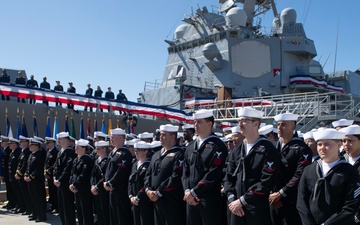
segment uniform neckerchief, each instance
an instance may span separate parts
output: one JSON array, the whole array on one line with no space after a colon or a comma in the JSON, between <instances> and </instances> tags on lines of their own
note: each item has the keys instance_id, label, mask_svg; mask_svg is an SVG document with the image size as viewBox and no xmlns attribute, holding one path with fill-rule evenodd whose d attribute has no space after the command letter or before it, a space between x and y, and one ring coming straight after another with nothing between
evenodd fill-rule
<instances>
[{"instance_id":1,"label":"uniform neckerchief","mask_svg":"<svg viewBox=\"0 0 360 225\"><path fill-rule=\"evenodd\" d=\"M322 161L323 160L319 159L315 162L319 165L316 168L316 173L319 178L316 182L314 189L313 199L311 200L316 201L316 197L318 196L321 189L320 187L322 184L326 187L324 187L325 195L324 193L326 203L329 205L330 203L330 185L326 178L327 177L334 173L338 168L341 168L338 165L340 164L347 163L345 159L343 158L339 158L335 165L334 164L331 168L323 178L322 171Z\"/></svg>"}]
</instances>

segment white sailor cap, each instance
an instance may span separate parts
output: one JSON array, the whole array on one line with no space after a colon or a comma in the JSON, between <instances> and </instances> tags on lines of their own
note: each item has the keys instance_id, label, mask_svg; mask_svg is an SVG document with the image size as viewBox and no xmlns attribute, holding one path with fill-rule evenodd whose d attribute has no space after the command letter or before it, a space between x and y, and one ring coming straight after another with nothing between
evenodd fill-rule
<instances>
[{"instance_id":1,"label":"white sailor cap","mask_svg":"<svg viewBox=\"0 0 360 225\"><path fill-rule=\"evenodd\" d=\"M43 143L46 141L42 138L37 136L32 137L42 142Z\"/></svg>"},{"instance_id":2,"label":"white sailor cap","mask_svg":"<svg viewBox=\"0 0 360 225\"><path fill-rule=\"evenodd\" d=\"M29 138L29 145L39 145L40 143L40 146L43 142L38 139L34 137L33 138Z\"/></svg>"},{"instance_id":3,"label":"white sailor cap","mask_svg":"<svg viewBox=\"0 0 360 225\"><path fill-rule=\"evenodd\" d=\"M76 139L74 137L70 136L69 135L69 139L72 141L76 141Z\"/></svg>"},{"instance_id":4,"label":"white sailor cap","mask_svg":"<svg viewBox=\"0 0 360 225\"><path fill-rule=\"evenodd\" d=\"M325 128L327 129L322 129L315 132L313 134L315 141L327 139L331 139L340 140L344 139L346 133L335 130L337 129L331 128Z\"/></svg>"},{"instance_id":5,"label":"white sailor cap","mask_svg":"<svg viewBox=\"0 0 360 225\"><path fill-rule=\"evenodd\" d=\"M69 138L69 133L67 132L61 132L57 134L57 139L64 138Z\"/></svg>"},{"instance_id":6,"label":"white sailor cap","mask_svg":"<svg viewBox=\"0 0 360 225\"><path fill-rule=\"evenodd\" d=\"M55 142L58 141L54 138L50 137L45 137L45 142Z\"/></svg>"},{"instance_id":7,"label":"white sailor cap","mask_svg":"<svg viewBox=\"0 0 360 225\"><path fill-rule=\"evenodd\" d=\"M298 137L303 138L303 134L304 135L301 131L297 131L297 133Z\"/></svg>"},{"instance_id":8,"label":"white sailor cap","mask_svg":"<svg viewBox=\"0 0 360 225\"><path fill-rule=\"evenodd\" d=\"M219 132L215 132L214 134L219 137L223 137L225 135L223 133Z\"/></svg>"},{"instance_id":9,"label":"white sailor cap","mask_svg":"<svg viewBox=\"0 0 360 225\"><path fill-rule=\"evenodd\" d=\"M314 139L313 132L314 131L310 131L306 132L303 136L304 140L309 139Z\"/></svg>"},{"instance_id":10,"label":"white sailor cap","mask_svg":"<svg viewBox=\"0 0 360 225\"><path fill-rule=\"evenodd\" d=\"M24 141L28 141L29 143L30 139L29 138L21 135L19 137L19 142Z\"/></svg>"},{"instance_id":11,"label":"white sailor cap","mask_svg":"<svg viewBox=\"0 0 360 225\"><path fill-rule=\"evenodd\" d=\"M137 138L136 134L132 133L128 134L125 136L128 138L134 139L138 139Z\"/></svg>"},{"instance_id":12,"label":"white sailor cap","mask_svg":"<svg viewBox=\"0 0 360 225\"><path fill-rule=\"evenodd\" d=\"M354 120L341 119L333 122L332 121L332 125L334 128L339 127L344 127L349 126L353 124Z\"/></svg>"},{"instance_id":13,"label":"white sailor cap","mask_svg":"<svg viewBox=\"0 0 360 225\"><path fill-rule=\"evenodd\" d=\"M129 140L125 141L125 145L130 146L135 146L133 145L139 141L138 139L131 139L133 140Z\"/></svg>"},{"instance_id":14,"label":"white sailor cap","mask_svg":"<svg viewBox=\"0 0 360 225\"><path fill-rule=\"evenodd\" d=\"M358 125L350 125L350 126L343 128L342 128L338 131L343 132L344 132L346 136L347 135L360 135L360 126Z\"/></svg>"},{"instance_id":15,"label":"white sailor cap","mask_svg":"<svg viewBox=\"0 0 360 225\"><path fill-rule=\"evenodd\" d=\"M124 130L120 128L114 128L116 129L111 129L110 132L111 135L126 135L126 134Z\"/></svg>"},{"instance_id":16,"label":"white sailor cap","mask_svg":"<svg viewBox=\"0 0 360 225\"><path fill-rule=\"evenodd\" d=\"M160 131L167 132L178 132L179 126L175 126L171 124L167 124L165 125L161 125L160 127Z\"/></svg>"},{"instance_id":17,"label":"white sailor cap","mask_svg":"<svg viewBox=\"0 0 360 225\"><path fill-rule=\"evenodd\" d=\"M224 142L224 143L228 141L229 140L225 137L221 137L220 140Z\"/></svg>"},{"instance_id":18,"label":"white sailor cap","mask_svg":"<svg viewBox=\"0 0 360 225\"><path fill-rule=\"evenodd\" d=\"M139 139L144 139L153 138L154 134L153 133L143 132L145 133L140 133L138 136Z\"/></svg>"},{"instance_id":19,"label":"white sailor cap","mask_svg":"<svg viewBox=\"0 0 360 225\"><path fill-rule=\"evenodd\" d=\"M99 141L95 142L95 147L105 147L109 146L109 141Z\"/></svg>"},{"instance_id":20,"label":"white sailor cap","mask_svg":"<svg viewBox=\"0 0 360 225\"><path fill-rule=\"evenodd\" d=\"M4 141L8 142L9 138L8 136L1 135L0 138L1 143L3 141Z\"/></svg>"},{"instance_id":21,"label":"white sailor cap","mask_svg":"<svg viewBox=\"0 0 360 225\"><path fill-rule=\"evenodd\" d=\"M134 147L140 149L149 149L151 148L151 144L143 141L138 141L140 142L135 143Z\"/></svg>"},{"instance_id":22,"label":"white sailor cap","mask_svg":"<svg viewBox=\"0 0 360 225\"><path fill-rule=\"evenodd\" d=\"M75 145L85 147L89 144L89 141L84 139L80 139L75 141Z\"/></svg>"},{"instance_id":23,"label":"white sailor cap","mask_svg":"<svg viewBox=\"0 0 360 225\"><path fill-rule=\"evenodd\" d=\"M154 141L152 142L151 143L151 148L154 148L162 146L161 142L159 141Z\"/></svg>"},{"instance_id":24,"label":"white sailor cap","mask_svg":"<svg viewBox=\"0 0 360 225\"><path fill-rule=\"evenodd\" d=\"M9 143L19 143L19 140L15 138L11 137L9 139Z\"/></svg>"},{"instance_id":25,"label":"white sailor cap","mask_svg":"<svg viewBox=\"0 0 360 225\"><path fill-rule=\"evenodd\" d=\"M298 119L299 115L291 113L282 113L284 114L279 114L274 117L274 119L276 122L281 121L295 121L295 123Z\"/></svg>"},{"instance_id":26,"label":"white sailor cap","mask_svg":"<svg viewBox=\"0 0 360 225\"><path fill-rule=\"evenodd\" d=\"M231 128L232 133L240 133L240 129L239 126L235 126Z\"/></svg>"},{"instance_id":27,"label":"white sailor cap","mask_svg":"<svg viewBox=\"0 0 360 225\"><path fill-rule=\"evenodd\" d=\"M90 143L86 146L92 150L94 150L94 145L93 147Z\"/></svg>"},{"instance_id":28,"label":"white sailor cap","mask_svg":"<svg viewBox=\"0 0 360 225\"><path fill-rule=\"evenodd\" d=\"M231 127L225 127L224 129L223 127L223 132L230 131L231 131Z\"/></svg>"},{"instance_id":29,"label":"white sailor cap","mask_svg":"<svg viewBox=\"0 0 360 225\"><path fill-rule=\"evenodd\" d=\"M202 109L197 111L193 114L193 118L194 120L198 119L201 119L213 117L213 111L211 110L206 109Z\"/></svg>"},{"instance_id":30,"label":"white sailor cap","mask_svg":"<svg viewBox=\"0 0 360 225\"><path fill-rule=\"evenodd\" d=\"M107 135L104 133L100 131L95 131L94 134L94 138L101 137L106 138Z\"/></svg>"},{"instance_id":31,"label":"white sailor cap","mask_svg":"<svg viewBox=\"0 0 360 225\"><path fill-rule=\"evenodd\" d=\"M183 138L184 136L182 132L177 132L177 139Z\"/></svg>"},{"instance_id":32,"label":"white sailor cap","mask_svg":"<svg viewBox=\"0 0 360 225\"><path fill-rule=\"evenodd\" d=\"M273 127L274 129L273 125L266 125L264 126L259 128L258 131L260 135L266 135L272 132L273 132Z\"/></svg>"},{"instance_id":33,"label":"white sailor cap","mask_svg":"<svg viewBox=\"0 0 360 225\"><path fill-rule=\"evenodd\" d=\"M227 138L228 141L232 141L233 140L232 135L233 134L229 134L224 137Z\"/></svg>"},{"instance_id":34,"label":"white sailor cap","mask_svg":"<svg viewBox=\"0 0 360 225\"><path fill-rule=\"evenodd\" d=\"M257 110L253 108L247 107L243 108L242 108L238 110L238 117L244 116L242 117L248 117L262 119L264 113L261 111Z\"/></svg>"},{"instance_id":35,"label":"white sailor cap","mask_svg":"<svg viewBox=\"0 0 360 225\"><path fill-rule=\"evenodd\" d=\"M192 124L184 124L182 127L183 130L190 129L194 129L194 125Z\"/></svg>"}]
</instances>

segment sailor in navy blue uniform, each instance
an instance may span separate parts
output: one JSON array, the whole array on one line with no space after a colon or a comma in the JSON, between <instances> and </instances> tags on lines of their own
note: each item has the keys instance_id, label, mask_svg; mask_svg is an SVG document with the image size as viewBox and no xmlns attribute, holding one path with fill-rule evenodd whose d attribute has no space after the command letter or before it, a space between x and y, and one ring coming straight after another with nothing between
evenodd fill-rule
<instances>
[{"instance_id":1,"label":"sailor in navy blue uniform","mask_svg":"<svg viewBox=\"0 0 360 225\"><path fill-rule=\"evenodd\" d=\"M61 148L58 154L54 168L54 184L57 188L58 202L59 212L62 224L71 225L76 225L75 216L75 212L74 197L73 193L69 189L69 178L70 178L73 161L76 155L73 149L69 146L70 142L70 137L68 132L60 132L57 136L58 143Z\"/></svg>"},{"instance_id":2,"label":"sailor in navy blue uniform","mask_svg":"<svg viewBox=\"0 0 360 225\"><path fill-rule=\"evenodd\" d=\"M360 126L358 125L351 125L343 129L338 130L345 133L345 136L343 140L343 147L345 152L344 156L345 160L356 168L357 168L360 174ZM354 218L356 224L360 224L360 208L359 208Z\"/></svg>"},{"instance_id":3,"label":"sailor in navy blue uniform","mask_svg":"<svg viewBox=\"0 0 360 225\"><path fill-rule=\"evenodd\" d=\"M90 155L86 154L87 147L89 143L87 140L81 139L75 142L76 150L77 157L73 161L72 170L70 178L69 187L70 191L74 193L75 197L75 203L78 221L80 225L92 225L94 221L93 220L93 201L91 191L91 186L90 182L91 172L93 168L94 164L94 160Z\"/></svg>"},{"instance_id":4,"label":"sailor in navy blue uniform","mask_svg":"<svg viewBox=\"0 0 360 225\"><path fill-rule=\"evenodd\" d=\"M186 214L187 212L187 225L202 225L200 224L214 225L221 224L221 187L223 176L223 170L228 153L228 151L224 143L211 131L214 124L213 112L210 110L199 110L192 116L195 121L195 130L198 136L196 140L192 142L187 146L184 159L184 169L182 178L182 182L185 194L183 198L187 205Z\"/></svg>"},{"instance_id":5,"label":"sailor in navy blue uniform","mask_svg":"<svg viewBox=\"0 0 360 225\"><path fill-rule=\"evenodd\" d=\"M318 129L313 129L310 131L306 132L303 136L305 142L309 147L312 151L312 163L320 158L317 151L317 145L315 140L313 136L313 132L314 132Z\"/></svg>"},{"instance_id":6,"label":"sailor in navy blue uniform","mask_svg":"<svg viewBox=\"0 0 360 225\"><path fill-rule=\"evenodd\" d=\"M354 218L355 214L359 209L360 201L359 197L360 191L360 179L358 170L350 164L346 162L344 158L339 158L338 151L342 144L342 140L346 134L331 128L326 129L314 132L314 138L317 143L317 147L320 159L305 168L298 187L298 194L297 207L303 224L343 224L355 224Z\"/></svg>"},{"instance_id":7,"label":"sailor in navy blue uniform","mask_svg":"<svg viewBox=\"0 0 360 225\"><path fill-rule=\"evenodd\" d=\"M107 166L110 159L108 155L109 151L109 141L96 141L95 144L97 156L94 167L91 174L91 191L94 196L95 209L96 219L97 219L96 224L101 225L106 225L110 224L109 204L109 193L104 189L103 184Z\"/></svg>"},{"instance_id":8,"label":"sailor in navy blue uniform","mask_svg":"<svg viewBox=\"0 0 360 225\"><path fill-rule=\"evenodd\" d=\"M124 146L125 138L125 131L119 128L110 130L111 136L111 142L116 152L109 162L108 165L103 186L109 193L110 203L110 225L133 225L133 219L131 213L130 201L128 197L128 179L131 172L131 166L133 157L129 150Z\"/></svg>"},{"instance_id":9,"label":"sailor in navy blue uniform","mask_svg":"<svg viewBox=\"0 0 360 225\"><path fill-rule=\"evenodd\" d=\"M21 194L22 204L23 209L22 207L19 211L24 215L30 215L32 211L32 207L31 206L29 192L27 182L25 182L24 178L23 180L26 169L27 169L28 159L31 152L29 148L29 140L28 138L21 135L19 137L19 143L21 150L21 152L19 158L17 169L15 175L15 180L16 178L19 182Z\"/></svg>"},{"instance_id":10,"label":"sailor in navy blue uniform","mask_svg":"<svg viewBox=\"0 0 360 225\"><path fill-rule=\"evenodd\" d=\"M277 122L278 128L279 141L276 146L281 155L280 176L273 191L270 195L269 198L272 220L274 225L280 225L284 224L291 225L301 225L301 221L296 206L298 183L305 167L312 163L312 152L308 145L301 139L297 135L295 131L296 126L296 122L299 116L291 113L283 113L275 116L274 119Z\"/></svg>"},{"instance_id":11,"label":"sailor in navy blue uniform","mask_svg":"<svg viewBox=\"0 0 360 225\"><path fill-rule=\"evenodd\" d=\"M269 204L268 199L270 192L275 186L279 168L281 156L272 143L264 137L259 135L258 131L263 114L263 112L250 108L243 108L238 111L238 120L240 131L246 137L239 149L233 151L237 151L229 165L225 178L225 189L229 202L228 209L232 212L230 222L231 225L245 225L252 224L271 225Z\"/></svg>"},{"instance_id":12,"label":"sailor in navy blue uniform","mask_svg":"<svg viewBox=\"0 0 360 225\"><path fill-rule=\"evenodd\" d=\"M153 203L146 194L145 189L144 181L147 170L150 164L150 158L152 154L151 149L151 144L141 141L134 144L135 150L136 160L133 164L131 174L129 178L129 197L132 204L132 210L134 221L134 225L154 225L154 210Z\"/></svg>"},{"instance_id":13,"label":"sailor in navy blue uniform","mask_svg":"<svg viewBox=\"0 0 360 225\"><path fill-rule=\"evenodd\" d=\"M177 225L185 224L185 205L182 200L183 194L183 189L181 183L184 155L184 150L177 144L177 132L179 127L170 124L160 125L160 141L163 147L160 151L155 152L152 157L145 181L146 193L150 200L154 202L155 214L155 224L162 225L168 225L172 224Z\"/></svg>"},{"instance_id":14,"label":"sailor in navy blue uniform","mask_svg":"<svg viewBox=\"0 0 360 225\"><path fill-rule=\"evenodd\" d=\"M45 182L44 169L45 159L46 155L42 152L41 148L42 142L34 138L30 138L29 146L31 153L28 160L27 167L26 171L24 175L24 180L27 182L31 201L32 210L32 214L29 218L29 220L35 220L35 222L42 222L47 220L46 211L46 199Z\"/></svg>"},{"instance_id":15,"label":"sailor in navy blue uniform","mask_svg":"<svg viewBox=\"0 0 360 225\"><path fill-rule=\"evenodd\" d=\"M1 162L3 169L3 175L6 187L6 198L8 202L7 204L2 207L3 208L10 209L8 210L15 208L16 205L15 200L14 191L12 187L11 183L9 180L9 164L10 154L12 151L9 146L9 137L2 135L0 137L1 142L1 146L3 149Z\"/></svg>"},{"instance_id":16,"label":"sailor in navy blue uniform","mask_svg":"<svg viewBox=\"0 0 360 225\"><path fill-rule=\"evenodd\" d=\"M24 203L22 199L21 198L21 191L19 182L16 180L15 176L18 164L19 157L22 150L18 147L19 143L18 139L12 138L10 136L9 141L9 147L11 150L11 152L9 156L8 169L9 180L12 186L14 193L15 200L16 206L14 210L11 210L15 213L17 213L21 212L21 208L24 208Z\"/></svg>"},{"instance_id":17,"label":"sailor in navy blue uniform","mask_svg":"<svg viewBox=\"0 0 360 225\"><path fill-rule=\"evenodd\" d=\"M55 189L57 189L53 182L54 180L54 173L53 175L54 170L54 166L59 151L55 145L56 141L56 139L51 137L45 137L46 146L47 154L45 162L45 177L47 180L49 199L48 201L51 205L50 209L47 212L58 211L57 190Z\"/></svg>"}]
</instances>

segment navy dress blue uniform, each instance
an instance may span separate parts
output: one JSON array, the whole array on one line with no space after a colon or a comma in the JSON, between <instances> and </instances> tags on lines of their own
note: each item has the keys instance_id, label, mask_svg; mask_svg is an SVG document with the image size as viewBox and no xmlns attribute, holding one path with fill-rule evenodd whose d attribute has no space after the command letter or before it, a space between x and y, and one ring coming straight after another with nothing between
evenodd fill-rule
<instances>
[{"instance_id":1,"label":"navy dress blue uniform","mask_svg":"<svg viewBox=\"0 0 360 225\"><path fill-rule=\"evenodd\" d=\"M335 166L334 165L324 177L322 173L322 160L320 159L305 168L298 187L298 192L297 207L303 224L307 224L346 225L355 224L354 218L355 214L359 209L360 178L357 169L348 163L342 158L340 158Z\"/></svg>"},{"instance_id":2,"label":"navy dress blue uniform","mask_svg":"<svg viewBox=\"0 0 360 225\"><path fill-rule=\"evenodd\" d=\"M283 206L280 208L276 208L271 206L271 212L272 220L274 225L280 225L284 224L295 225L301 225L301 220L297 210L296 205L298 185L302 174L304 169L307 165L311 164L312 158L312 151L306 143L295 134L293 138L286 144L282 148L282 143L280 142L277 143L277 149L280 153L282 157L281 160L279 178L274 191L280 192L281 196L281 202Z\"/></svg>"},{"instance_id":3,"label":"navy dress blue uniform","mask_svg":"<svg viewBox=\"0 0 360 225\"><path fill-rule=\"evenodd\" d=\"M16 207L15 211L20 211L20 209L24 209L24 203L22 199L21 198L21 191L19 181L15 179L16 169L17 171L18 162L21 151L21 149L19 148L14 149L16 150L12 150L9 156L8 168L8 172L9 180L11 184L14 194L15 203Z\"/></svg>"},{"instance_id":4,"label":"navy dress blue uniform","mask_svg":"<svg viewBox=\"0 0 360 225\"><path fill-rule=\"evenodd\" d=\"M103 184L108 163L110 159L109 156L105 156L105 157L101 159L99 158L96 159L95 164L91 173L91 185L95 187L99 194L94 196L95 208L95 212L97 219L97 224L100 225L106 225L110 224L109 204L109 193L104 189Z\"/></svg>"},{"instance_id":5,"label":"navy dress blue uniform","mask_svg":"<svg viewBox=\"0 0 360 225\"><path fill-rule=\"evenodd\" d=\"M44 169L45 159L45 155L40 149L32 153L29 157L26 171L24 176L29 177L31 181L28 184L29 195L30 197L32 209L32 218L37 221L44 221L47 219L46 214L46 199L45 182Z\"/></svg>"},{"instance_id":6,"label":"navy dress blue uniform","mask_svg":"<svg viewBox=\"0 0 360 225\"><path fill-rule=\"evenodd\" d=\"M184 154L184 150L179 146L175 146L163 153L163 149L154 153L151 159L151 162L146 175L145 184L146 190L156 191L159 198L154 204L155 218L155 224L160 225L178 225L185 224L185 204L182 199L184 194L181 182L181 178L183 170Z\"/></svg>"},{"instance_id":7,"label":"navy dress blue uniform","mask_svg":"<svg viewBox=\"0 0 360 225\"><path fill-rule=\"evenodd\" d=\"M275 187L281 158L280 154L272 143L265 138L260 136L248 153L246 155L246 145L245 143L241 145L239 151L234 151L233 160L229 163L225 179L226 192L229 203L235 200L240 199L246 216L241 217L231 214L230 223L228 224L235 225L260 224L265 225L271 225L269 204L268 199L270 193L273 189Z\"/></svg>"},{"instance_id":8,"label":"navy dress blue uniform","mask_svg":"<svg viewBox=\"0 0 360 225\"><path fill-rule=\"evenodd\" d=\"M47 152L47 154L45 162L45 175L47 179L48 190L49 194L49 200L48 200L51 205L51 207L50 211L59 209L58 208L57 193L57 188L54 184L53 182L54 180L54 165L56 161L57 156L59 152L59 150L55 147L54 147Z\"/></svg>"},{"instance_id":9,"label":"navy dress blue uniform","mask_svg":"<svg viewBox=\"0 0 360 225\"><path fill-rule=\"evenodd\" d=\"M223 178L223 170L228 153L228 151L224 143L215 135L211 134L203 142L201 146L197 146L197 141L191 142L186 148L184 160L184 168L182 180L183 187L185 191L190 191L193 196L199 198L199 204L195 206L187 204L187 225L198 225L202 224L213 225L221 224L221 186Z\"/></svg>"},{"instance_id":10,"label":"navy dress blue uniform","mask_svg":"<svg viewBox=\"0 0 360 225\"><path fill-rule=\"evenodd\" d=\"M0 83L5 83L10 84L10 77L7 73L7 72L3 70L3 73L1 77L0 78ZM8 94L7 96L3 95L1 96L2 100L5 100L5 97L8 102L10 100L10 96Z\"/></svg>"},{"instance_id":11,"label":"navy dress blue uniform","mask_svg":"<svg viewBox=\"0 0 360 225\"><path fill-rule=\"evenodd\" d=\"M78 190L74 195L75 195L76 210L78 218L79 225L92 225L94 221L93 220L93 200L91 190L91 185L90 180L91 176L91 172L94 166L94 161L92 157L88 154L84 154L84 155L80 157L76 157L73 162L71 175L70 180L70 185Z\"/></svg>"},{"instance_id":12,"label":"navy dress blue uniform","mask_svg":"<svg viewBox=\"0 0 360 225\"><path fill-rule=\"evenodd\" d=\"M6 206L7 209L11 209L15 207L16 205L14 191L12 187L11 183L9 179L9 165L10 155L12 151L9 147L10 146L4 147L2 160L4 179L6 187L6 195L8 202Z\"/></svg>"},{"instance_id":13,"label":"navy dress blue uniform","mask_svg":"<svg viewBox=\"0 0 360 225\"><path fill-rule=\"evenodd\" d=\"M61 185L57 188L58 202L58 208L61 220L63 225L76 225L75 218L75 212L74 197L73 193L69 189L69 180L72 168L73 160L76 156L74 150L70 147L59 151L55 164L54 169L54 179L59 181Z\"/></svg>"},{"instance_id":14,"label":"navy dress blue uniform","mask_svg":"<svg viewBox=\"0 0 360 225\"><path fill-rule=\"evenodd\" d=\"M150 164L150 161L145 161L138 167L136 160L133 164L131 174L129 178L129 198L136 197L139 203L138 206L132 204L132 210L134 221L134 225L154 225L154 208L153 203L146 194L145 189L145 178L147 170Z\"/></svg>"},{"instance_id":15,"label":"navy dress blue uniform","mask_svg":"<svg viewBox=\"0 0 360 225\"><path fill-rule=\"evenodd\" d=\"M125 147L121 147L116 150L116 154L112 157L108 164L107 170L105 174L105 182L112 186L113 190L109 193L110 205L110 225L132 225L133 223L132 215L131 214L130 201L128 197L128 179L131 172L131 165L133 157L130 151Z\"/></svg>"},{"instance_id":16,"label":"navy dress blue uniform","mask_svg":"<svg viewBox=\"0 0 360 225\"><path fill-rule=\"evenodd\" d=\"M26 148L22 150L21 151L18 162L18 166L16 172L16 173L20 178L19 183L21 192L21 196L23 203L21 211L23 212L27 212L27 214L30 214L32 211L31 206L29 193L28 186L27 182L24 179L24 175L27 168L28 160L31 153L30 149L28 148Z\"/></svg>"}]
</instances>

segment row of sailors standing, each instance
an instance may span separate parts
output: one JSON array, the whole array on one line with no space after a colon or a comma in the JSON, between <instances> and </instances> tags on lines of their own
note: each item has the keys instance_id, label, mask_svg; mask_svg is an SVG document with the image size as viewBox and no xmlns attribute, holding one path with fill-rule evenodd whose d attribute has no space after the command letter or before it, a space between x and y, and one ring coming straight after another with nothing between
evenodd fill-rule
<instances>
[{"instance_id":1,"label":"row of sailors standing","mask_svg":"<svg viewBox=\"0 0 360 225\"><path fill-rule=\"evenodd\" d=\"M193 141L189 140L185 152L178 142L178 126L162 125L159 130L161 146L154 152L150 143L143 141L127 141L128 146L134 144L136 162L125 141L125 132L121 129L111 129L111 143L98 137L95 138L96 155L87 154L89 145L86 140L77 140L75 152L69 145L70 138L68 133L59 133L57 141L62 150L57 153L53 171L53 183L56 187L60 216L63 224L75 224L75 210L80 224L93 224L92 201L93 197L97 224L197 224L231 224L355 224L358 220L360 184L359 173L355 167L346 162L346 158L350 161L357 162L354 144L354 137L360 136L360 127L352 126L341 131L333 129L319 129L311 133L317 144L318 159L312 163L313 151L296 135L295 129L298 116L288 113L278 115L274 118L278 126L279 142L269 141L270 135L264 131L263 136L259 132L263 112L250 108L241 108L238 113L239 126L231 129L235 148L229 152L223 141L212 132L214 121L212 111L200 110L194 114L195 126L184 130L196 129L197 138ZM227 217L221 215L223 205L221 194L226 195ZM344 140L345 157L340 157L338 151L341 145L341 140ZM36 140L30 139L31 145L38 146ZM228 164L224 172L225 160Z\"/></svg>"}]
</instances>

